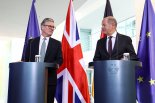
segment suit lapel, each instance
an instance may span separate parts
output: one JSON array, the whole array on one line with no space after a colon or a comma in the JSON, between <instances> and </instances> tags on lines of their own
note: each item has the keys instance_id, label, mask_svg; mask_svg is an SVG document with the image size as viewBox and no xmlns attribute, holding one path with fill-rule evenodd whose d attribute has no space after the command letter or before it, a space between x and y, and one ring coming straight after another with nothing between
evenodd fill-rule
<instances>
[{"instance_id":1,"label":"suit lapel","mask_svg":"<svg viewBox=\"0 0 155 103\"><path fill-rule=\"evenodd\" d=\"M118 52L116 51L119 50L120 43L119 39L120 41L119 37L120 39L120 35L117 33L115 42L114 47L112 51L112 55L113 55Z\"/></svg>"},{"instance_id":2,"label":"suit lapel","mask_svg":"<svg viewBox=\"0 0 155 103\"><path fill-rule=\"evenodd\" d=\"M48 55L49 55L53 52L49 50L53 50L52 47L52 40L53 39L49 38L49 42L47 48L45 56L45 61L46 59L47 61Z\"/></svg>"},{"instance_id":3,"label":"suit lapel","mask_svg":"<svg viewBox=\"0 0 155 103\"><path fill-rule=\"evenodd\" d=\"M105 52L105 53L108 57L109 54L106 47L107 38L106 36L104 40L103 38L102 46L103 44L103 51L102 52L106 51Z\"/></svg>"}]
</instances>

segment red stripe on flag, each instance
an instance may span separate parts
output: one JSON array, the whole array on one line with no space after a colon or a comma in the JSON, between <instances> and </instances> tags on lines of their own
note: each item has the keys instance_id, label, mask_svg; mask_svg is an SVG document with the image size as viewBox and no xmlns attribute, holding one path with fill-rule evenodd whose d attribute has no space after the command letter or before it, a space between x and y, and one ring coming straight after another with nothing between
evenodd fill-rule
<instances>
[{"instance_id":1,"label":"red stripe on flag","mask_svg":"<svg viewBox=\"0 0 155 103\"><path fill-rule=\"evenodd\" d=\"M69 81L68 84L68 103L73 103L73 88L71 84L70 83Z\"/></svg>"},{"instance_id":2,"label":"red stripe on flag","mask_svg":"<svg viewBox=\"0 0 155 103\"><path fill-rule=\"evenodd\" d=\"M106 37L106 34L105 34L101 32L100 38L102 38Z\"/></svg>"},{"instance_id":3,"label":"red stripe on flag","mask_svg":"<svg viewBox=\"0 0 155 103\"><path fill-rule=\"evenodd\" d=\"M67 14L66 21L66 30L69 36L70 34L70 13L71 7L71 3L70 1Z\"/></svg>"}]
</instances>

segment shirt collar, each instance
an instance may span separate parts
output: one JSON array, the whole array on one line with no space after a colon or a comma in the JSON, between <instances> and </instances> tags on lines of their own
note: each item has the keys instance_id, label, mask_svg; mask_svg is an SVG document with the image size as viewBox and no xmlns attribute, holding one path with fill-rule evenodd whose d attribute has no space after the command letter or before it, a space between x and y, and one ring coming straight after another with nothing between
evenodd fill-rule
<instances>
[{"instance_id":1,"label":"shirt collar","mask_svg":"<svg viewBox=\"0 0 155 103\"><path fill-rule=\"evenodd\" d=\"M44 37L41 35L40 38L40 40L44 40L42 39L46 38L47 42L48 41L50 37Z\"/></svg>"},{"instance_id":2,"label":"shirt collar","mask_svg":"<svg viewBox=\"0 0 155 103\"><path fill-rule=\"evenodd\" d=\"M111 36L115 38L116 38L117 32L115 31ZM110 36L107 36L108 39Z\"/></svg>"}]
</instances>

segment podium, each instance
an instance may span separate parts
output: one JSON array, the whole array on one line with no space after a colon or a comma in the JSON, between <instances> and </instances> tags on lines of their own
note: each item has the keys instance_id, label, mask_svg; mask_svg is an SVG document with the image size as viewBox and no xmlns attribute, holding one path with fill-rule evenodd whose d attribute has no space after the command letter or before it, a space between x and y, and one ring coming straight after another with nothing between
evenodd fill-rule
<instances>
[{"instance_id":1,"label":"podium","mask_svg":"<svg viewBox=\"0 0 155 103\"><path fill-rule=\"evenodd\" d=\"M106 60L104 61L97 61L89 63L89 67L92 68L94 68L94 99L95 103L136 103L136 96L135 73L135 67L137 66L141 66L141 62L137 61L121 60Z\"/></svg>"},{"instance_id":2,"label":"podium","mask_svg":"<svg viewBox=\"0 0 155 103\"><path fill-rule=\"evenodd\" d=\"M56 69L58 68L58 65L53 63L34 62L18 62L16 63L10 63L9 66L10 71L9 72L9 78L8 95L8 103L48 103L46 102L47 100L46 98L47 94L47 79L48 69L52 69L52 71L56 73Z\"/></svg>"}]
</instances>

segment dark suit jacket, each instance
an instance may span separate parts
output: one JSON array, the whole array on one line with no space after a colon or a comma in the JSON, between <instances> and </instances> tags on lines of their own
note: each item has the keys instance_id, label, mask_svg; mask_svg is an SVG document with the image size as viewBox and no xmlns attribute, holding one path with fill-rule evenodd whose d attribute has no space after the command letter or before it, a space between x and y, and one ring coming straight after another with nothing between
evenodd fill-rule
<instances>
[{"instance_id":1,"label":"dark suit jacket","mask_svg":"<svg viewBox=\"0 0 155 103\"><path fill-rule=\"evenodd\" d=\"M130 37L117 33L115 42L114 47L112 51L112 53L110 56L106 48L106 45L107 37L103 38L99 40L98 40L96 49L95 54L93 60L93 61L106 60L121 60L119 59L123 58L123 53L129 53L130 55L130 59L133 60L138 60L132 44L132 41Z\"/></svg>"},{"instance_id":2,"label":"dark suit jacket","mask_svg":"<svg viewBox=\"0 0 155 103\"><path fill-rule=\"evenodd\" d=\"M49 41L46 52L44 62L52 63L56 63L60 65L61 65L63 61L62 52L61 43L58 41L52 38L50 38ZM28 45L26 49L25 58L24 57L23 61L28 62L34 62L35 60L35 55L38 55L39 53L39 47L40 37L39 37L29 40ZM50 69L48 69L49 74L48 72L49 85L50 84L56 84L57 77L56 75L56 71L53 71L52 68Z\"/></svg>"},{"instance_id":3,"label":"dark suit jacket","mask_svg":"<svg viewBox=\"0 0 155 103\"><path fill-rule=\"evenodd\" d=\"M52 38L50 38L49 41L46 52L44 62L55 63L59 63L57 64L61 65L63 60L62 57L61 43L58 41ZM39 47L40 37L35 38L30 40L29 39L28 46L26 49L25 57L24 61L29 62L27 61L34 62L35 60L35 55L39 55Z\"/></svg>"}]
</instances>

